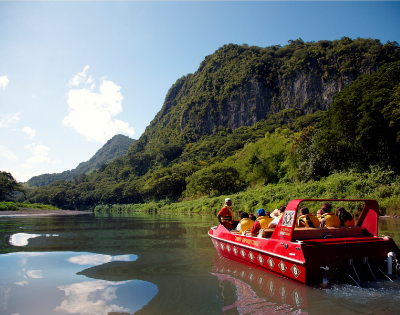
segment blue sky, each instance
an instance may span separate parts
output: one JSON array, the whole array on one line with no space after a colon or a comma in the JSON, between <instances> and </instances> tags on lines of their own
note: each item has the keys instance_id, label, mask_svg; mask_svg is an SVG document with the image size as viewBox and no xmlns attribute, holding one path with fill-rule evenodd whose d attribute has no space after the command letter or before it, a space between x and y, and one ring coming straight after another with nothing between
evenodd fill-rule
<instances>
[{"instance_id":1,"label":"blue sky","mask_svg":"<svg viewBox=\"0 0 400 315\"><path fill-rule=\"evenodd\" d=\"M113 135L121 133L137 140L150 122L161 108L167 91L176 80L186 74L195 72L204 58L226 43L256 45L262 47L287 44L288 40L301 38L305 41L334 40L346 36L352 38L377 38L384 44L387 40L400 42L400 2L321 2L317 1L273 2L206 1L146 2L127 1L117 2L0 2L0 170L11 172L16 179L23 182L35 175L57 173L75 168L79 163L89 160Z\"/></svg>"}]
</instances>

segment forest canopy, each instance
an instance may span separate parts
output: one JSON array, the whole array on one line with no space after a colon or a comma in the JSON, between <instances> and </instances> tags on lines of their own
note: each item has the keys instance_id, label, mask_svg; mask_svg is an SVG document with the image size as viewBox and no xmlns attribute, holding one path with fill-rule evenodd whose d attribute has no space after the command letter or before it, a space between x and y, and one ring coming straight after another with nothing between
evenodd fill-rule
<instances>
[{"instance_id":1,"label":"forest canopy","mask_svg":"<svg viewBox=\"0 0 400 315\"><path fill-rule=\"evenodd\" d=\"M228 44L203 60L197 72L178 79L168 92L163 107L141 137L131 145L126 155L102 165L91 173L77 176L72 180L58 180L46 186L27 190L26 197L18 196L20 200L49 204L65 209L87 209L106 204L142 203L147 201L192 199L209 195L215 196L272 184L290 184L318 180L341 171L368 172L378 166L394 176L399 176L400 102L400 48L396 42L381 43L373 39L352 39L346 37L335 41L304 42L300 39L291 41L285 46L260 47ZM294 91L288 89L303 76L318 91L343 88L333 96L332 102L317 92L315 98L298 95L289 97ZM239 118L224 121L225 117L232 118L225 111L230 106L236 110L230 114ZM264 114L259 107L262 101L269 106ZM257 86L264 87L257 92ZM248 117L241 121L239 117Z\"/></svg>"}]
</instances>

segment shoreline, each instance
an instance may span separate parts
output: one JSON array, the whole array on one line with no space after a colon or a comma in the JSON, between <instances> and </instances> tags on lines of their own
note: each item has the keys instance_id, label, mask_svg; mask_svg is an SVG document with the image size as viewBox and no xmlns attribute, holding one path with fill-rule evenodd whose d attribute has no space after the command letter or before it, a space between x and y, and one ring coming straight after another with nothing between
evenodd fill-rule
<instances>
[{"instance_id":1,"label":"shoreline","mask_svg":"<svg viewBox=\"0 0 400 315\"><path fill-rule=\"evenodd\" d=\"M78 215L89 214L93 214L94 212L85 211L65 210L44 210L40 209L24 208L20 208L20 210L6 211L0 211L0 217L4 217L25 216L33 216L54 215L59 215L63 216L70 215Z\"/></svg>"}]
</instances>

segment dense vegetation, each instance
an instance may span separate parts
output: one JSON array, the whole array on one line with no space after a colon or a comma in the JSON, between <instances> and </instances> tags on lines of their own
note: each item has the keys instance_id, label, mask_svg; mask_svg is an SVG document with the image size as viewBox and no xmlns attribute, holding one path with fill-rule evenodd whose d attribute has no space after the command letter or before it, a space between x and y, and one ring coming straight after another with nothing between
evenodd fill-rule
<instances>
[{"instance_id":1,"label":"dense vegetation","mask_svg":"<svg viewBox=\"0 0 400 315\"><path fill-rule=\"evenodd\" d=\"M4 171L0 171L0 201L6 201L10 199L11 199L15 192L20 192L25 193L25 192L21 184L16 181L12 174Z\"/></svg>"},{"instance_id":2,"label":"dense vegetation","mask_svg":"<svg viewBox=\"0 0 400 315\"><path fill-rule=\"evenodd\" d=\"M237 214L240 210L255 214L257 209L264 208L270 211L288 203L292 200L301 197L313 198L354 199L372 198L379 201L381 214L391 215L400 213L400 178L391 171L385 170L378 167L371 167L370 171L361 173L352 170L336 173L317 181L313 181L294 183L283 183L263 185L256 189L250 189L230 195L233 202L233 209ZM95 211L105 211L119 213L124 213L132 211L146 211L155 212L159 211L174 212L191 212L195 213L204 212L217 213L223 205L225 196L204 196L196 199L184 200L180 202L172 202L168 200L138 204L124 204L102 205L96 206ZM362 203L346 202L339 202L334 206L342 206L354 214L359 214L362 209ZM306 204L314 214L319 208L320 203L311 202Z\"/></svg>"},{"instance_id":3,"label":"dense vegetation","mask_svg":"<svg viewBox=\"0 0 400 315\"><path fill-rule=\"evenodd\" d=\"M38 187L48 185L53 182L59 180L63 180L70 181L81 174L86 174L91 172L94 170L99 169L101 165L109 163L115 159L125 155L129 147L135 140L123 135L116 135L108 141L102 148L98 150L96 154L88 161L80 163L75 169L62 172L63 173L46 174L35 176L28 180L25 186L30 187Z\"/></svg>"},{"instance_id":4,"label":"dense vegetation","mask_svg":"<svg viewBox=\"0 0 400 315\"><path fill-rule=\"evenodd\" d=\"M400 62L395 62L381 67L376 74L362 76L336 95L334 104L327 111L319 129L309 128L304 129L295 141L292 152L298 157L300 174L305 179L318 179L331 173L352 167L362 171L368 170L371 165L378 165L394 170L398 175L400 171L400 90Z\"/></svg>"},{"instance_id":5,"label":"dense vegetation","mask_svg":"<svg viewBox=\"0 0 400 315\"><path fill-rule=\"evenodd\" d=\"M25 202L2 201L1 203L0 201L0 211L17 211L24 208L34 209L49 210L58 210L58 208L54 206L50 205L38 204L33 204Z\"/></svg>"},{"instance_id":6,"label":"dense vegetation","mask_svg":"<svg viewBox=\"0 0 400 315\"><path fill-rule=\"evenodd\" d=\"M71 181L59 180L27 192L27 201L50 204L65 209L82 209L107 207L111 204L131 204L161 202L156 205L170 205L171 209L181 207L170 201L183 200L190 204L197 201L204 206L189 206L193 211L220 208L221 194L236 194L236 204L248 208L262 206L276 207L294 197L361 197L392 198L383 207L394 208L393 201L400 195L398 180L400 73L400 49L396 42L382 45L378 40L343 38L337 41L322 41L315 43L306 43L301 40L290 41L289 45L263 48L232 45L224 46L203 61L198 71L182 78L170 89L163 107L139 140L132 144L126 155L88 174L81 174ZM284 101L285 86L280 83L302 75L318 77L323 82L346 82L350 83L335 96L333 103L324 103L319 96L297 105L300 97ZM233 100L242 97L242 102L253 103L246 90L253 80L264 86L264 91L269 91L270 106L267 112L259 117L255 106L254 114L247 124L236 126L230 121L224 121L220 115ZM138 205L133 208L147 207Z\"/></svg>"}]
</instances>

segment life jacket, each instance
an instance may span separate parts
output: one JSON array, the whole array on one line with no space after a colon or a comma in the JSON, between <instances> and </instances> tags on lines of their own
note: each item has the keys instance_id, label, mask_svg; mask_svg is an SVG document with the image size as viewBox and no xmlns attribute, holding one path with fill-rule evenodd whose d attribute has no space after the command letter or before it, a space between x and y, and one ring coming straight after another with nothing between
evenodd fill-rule
<instances>
[{"instance_id":1,"label":"life jacket","mask_svg":"<svg viewBox=\"0 0 400 315\"><path fill-rule=\"evenodd\" d=\"M233 212L230 206L226 205L223 206L225 207L222 207L228 209L229 213L229 215L225 215L221 217L221 220L225 227L225 225L224 223L226 223L231 226L233 223Z\"/></svg>"},{"instance_id":2,"label":"life jacket","mask_svg":"<svg viewBox=\"0 0 400 315\"><path fill-rule=\"evenodd\" d=\"M255 222L256 221L254 221L249 218L243 218L240 222L241 226L241 230L238 232L241 234L246 230L250 229L251 230Z\"/></svg>"},{"instance_id":3,"label":"life jacket","mask_svg":"<svg viewBox=\"0 0 400 315\"><path fill-rule=\"evenodd\" d=\"M354 226L355 224L354 218L353 216L351 220L347 220L344 222L344 226Z\"/></svg>"},{"instance_id":4,"label":"life jacket","mask_svg":"<svg viewBox=\"0 0 400 315\"><path fill-rule=\"evenodd\" d=\"M333 213L326 213L322 215L321 214L321 219L324 218L325 218L325 227L330 227L341 226L341 223L339 217L338 217Z\"/></svg>"},{"instance_id":5,"label":"life jacket","mask_svg":"<svg viewBox=\"0 0 400 315\"><path fill-rule=\"evenodd\" d=\"M301 219L305 222L305 227L310 227L308 221L306 217L308 217L312 223L314 228L318 227L320 226L320 222L318 218L315 216L308 214L304 215L301 215L299 218L299 224Z\"/></svg>"},{"instance_id":6,"label":"life jacket","mask_svg":"<svg viewBox=\"0 0 400 315\"><path fill-rule=\"evenodd\" d=\"M260 223L261 229L267 228L269 224L269 223L274 219L267 216L261 216L256 219L256 221L258 221Z\"/></svg>"}]
</instances>

